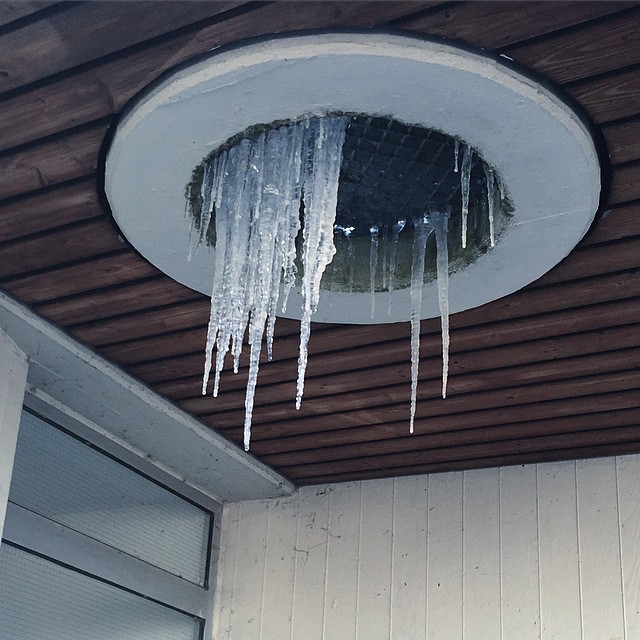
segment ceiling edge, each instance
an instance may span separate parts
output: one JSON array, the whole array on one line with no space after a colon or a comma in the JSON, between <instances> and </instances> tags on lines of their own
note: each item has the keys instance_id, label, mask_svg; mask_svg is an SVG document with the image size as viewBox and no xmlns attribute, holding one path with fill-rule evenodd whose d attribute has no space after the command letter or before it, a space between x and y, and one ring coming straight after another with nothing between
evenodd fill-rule
<instances>
[{"instance_id":1,"label":"ceiling edge","mask_svg":"<svg viewBox=\"0 0 640 640\"><path fill-rule=\"evenodd\" d=\"M40 317L5 293L0 292L0 327L29 357L28 387L30 392L43 394L88 420L105 435L157 465L217 501L251 500L289 495L295 491L295 486L285 478L210 429L126 373Z\"/></svg>"}]
</instances>

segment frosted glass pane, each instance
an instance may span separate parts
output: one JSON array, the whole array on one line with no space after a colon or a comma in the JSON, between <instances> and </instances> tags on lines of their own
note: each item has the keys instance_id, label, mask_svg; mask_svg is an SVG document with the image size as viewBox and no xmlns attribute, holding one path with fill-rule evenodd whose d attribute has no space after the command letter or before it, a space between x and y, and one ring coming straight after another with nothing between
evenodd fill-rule
<instances>
[{"instance_id":1,"label":"frosted glass pane","mask_svg":"<svg viewBox=\"0 0 640 640\"><path fill-rule=\"evenodd\" d=\"M194 618L95 579L68 569L4 543L0 547L0 638L8 640L159 640L198 640L200 636L200 622Z\"/></svg>"},{"instance_id":2,"label":"frosted glass pane","mask_svg":"<svg viewBox=\"0 0 640 640\"><path fill-rule=\"evenodd\" d=\"M204 585L208 545L210 514L137 473L27 412L23 412L18 439L13 476L9 496L10 501L196 584Z\"/></svg>"}]
</instances>

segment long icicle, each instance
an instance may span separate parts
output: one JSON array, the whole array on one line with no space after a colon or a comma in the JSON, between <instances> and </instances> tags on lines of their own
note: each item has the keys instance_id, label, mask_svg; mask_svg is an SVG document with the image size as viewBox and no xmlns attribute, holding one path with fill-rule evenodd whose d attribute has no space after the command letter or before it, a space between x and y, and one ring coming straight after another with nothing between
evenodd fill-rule
<instances>
[{"instance_id":1,"label":"long icicle","mask_svg":"<svg viewBox=\"0 0 640 640\"><path fill-rule=\"evenodd\" d=\"M370 310L371 318L374 319L375 315L375 286L378 257L379 233L379 229L378 225L371 225L370 230Z\"/></svg>"},{"instance_id":2,"label":"long icicle","mask_svg":"<svg viewBox=\"0 0 640 640\"><path fill-rule=\"evenodd\" d=\"M254 222L253 235L256 240L252 251L248 257L248 267L252 273L248 283L251 290L248 303L250 307L249 336L250 358L245 400L244 449L248 451L250 443L252 417L262 341L270 307L274 297L272 272L277 245L278 216L280 202L277 196L280 192L282 176L278 175L279 164L274 160L283 154L283 139L281 130L276 130L269 133L265 141L263 150L264 156L258 167L262 175L257 187L262 193L254 210Z\"/></svg>"},{"instance_id":3,"label":"long icicle","mask_svg":"<svg viewBox=\"0 0 640 640\"><path fill-rule=\"evenodd\" d=\"M495 221L495 175L493 169L483 162L483 167L486 178L487 190L488 212L490 243L491 248L495 246L495 229L494 231Z\"/></svg>"},{"instance_id":4,"label":"long icicle","mask_svg":"<svg viewBox=\"0 0 640 640\"><path fill-rule=\"evenodd\" d=\"M244 336L247 329L250 348L248 380L245 402L244 448L249 449L253 404L265 325L270 358L281 280L285 299L295 282L296 239L300 226L300 203L304 193L305 212L310 217L305 222L303 304L297 405L302 395L311 316L317 307L321 277L334 254L333 234L342 146L349 117L342 117L310 125L308 120L293 125L261 133L255 142L246 139L222 153L206 171L201 193L207 209L200 238L206 239L209 224L215 221L216 247L210 318L208 329L202 392L206 392L216 350L213 395L217 396L226 353L233 352L234 372L238 371Z\"/></svg>"},{"instance_id":5,"label":"long icicle","mask_svg":"<svg viewBox=\"0 0 640 640\"><path fill-rule=\"evenodd\" d=\"M466 248L467 244L467 233L468 219L469 201L470 179L473 152L471 148L465 145L464 148L461 169L461 187L462 209L462 221L461 236L462 248Z\"/></svg>"},{"instance_id":6,"label":"long icicle","mask_svg":"<svg viewBox=\"0 0 640 640\"><path fill-rule=\"evenodd\" d=\"M406 225L406 219L400 219L392 225L392 244L389 262L389 270L388 289L389 293L393 292L395 284L395 276L397 265L397 252L399 239L399 235ZM389 300L387 309L388 315L391 315L392 307L392 296L389 296L388 300Z\"/></svg>"},{"instance_id":7,"label":"long icicle","mask_svg":"<svg viewBox=\"0 0 640 640\"><path fill-rule=\"evenodd\" d=\"M450 332L449 327L449 292L448 288L449 278L448 239L448 223L452 207L448 206L443 210L430 203L429 210L429 217L435 229L437 280L438 297L441 320L442 352L442 398L446 398L448 377Z\"/></svg>"},{"instance_id":8,"label":"long icicle","mask_svg":"<svg viewBox=\"0 0 640 640\"><path fill-rule=\"evenodd\" d=\"M307 364L311 317L318 305L322 275L335 254L335 246L333 240L342 152L348 118L342 117L325 122L320 120L318 124L319 129L313 151L313 161L303 169L304 182L303 194L304 210L303 247L303 278L302 283L303 309L301 324L296 401L296 409L300 409L304 388L304 380Z\"/></svg>"},{"instance_id":9,"label":"long icicle","mask_svg":"<svg viewBox=\"0 0 640 640\"><path fill-rule=\"evenodd\" d=\"M417 392L419 368L420 340L422 294L424 283L425 256L427 239L434 229L427 215L414 219L414 241L413 246L410 295L411 301L411 391L410 414L410 433L414 434L414 425L417 402Z\"/></svg>"}]
</instances>

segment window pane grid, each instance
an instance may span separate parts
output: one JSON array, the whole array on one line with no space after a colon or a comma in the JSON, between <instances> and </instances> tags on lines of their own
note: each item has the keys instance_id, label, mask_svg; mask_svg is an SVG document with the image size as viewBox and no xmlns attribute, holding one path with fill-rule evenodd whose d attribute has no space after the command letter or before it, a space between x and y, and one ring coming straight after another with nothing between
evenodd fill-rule
<instances>
[{"instance_id":1,"label":"window pane grid","mask_svg":"<svg viewBox=\"0 0 640 640\"><path fill-rule=\"evenodd\" d=\"M9 498L12 502L196 584L204 585L205 581L211 514L56 428L33 414L23 412Z\"/></svg>"},{"instance_id":2,"label":"window pane grid","mask_svg":"<svg viewBox=\"0 0 640 640\"><path fill-rule=\"evenodd\" d=\"M201 636L201 623L197 619L109 584L59 565L3 542L0 550L0 636L14 640L83 640L87 638L110 640L199 640Z\"/></svg>"}]
</instances>

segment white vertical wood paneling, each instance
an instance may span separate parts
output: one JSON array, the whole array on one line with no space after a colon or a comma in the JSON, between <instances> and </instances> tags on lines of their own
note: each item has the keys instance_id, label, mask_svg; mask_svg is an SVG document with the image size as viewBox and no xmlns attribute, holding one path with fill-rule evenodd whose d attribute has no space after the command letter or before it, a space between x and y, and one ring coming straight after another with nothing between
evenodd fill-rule
<instances>
[{"instance_id":1,"label":"white vertical wood paneling","mask_svg":"<svg viewBox=\"0 0 640 640\"><path fill-rule=\"evenodd\" d=\"M328 488L306 487L300 490L300 495L295 552L295 576L291 639L322 640L325 597L324 598L328 539L328 509L330 492Z\"/></svg>"},{"instance_id":2,"label":"white vertical wood paneling","mask_svg":"<svg viewBox=\"0 0 640 640\"><path fill-rule=\"evenodd\" d=\"M640 636L640 455L618 458L527 466L302 488L295 497L224 506L214 640L449 640L637 640Z\"/></svg>"},{"instance_id":3,"label":"white vertical wood paneling","mask_svg":"<svg viewBox=\"0 0 640 640\"><path fill-rule=\"evenodd\" d=\"M362 482L334 485L329 496L330 511L329 516L327 556L327 581L325 593L324 616L324 637L348 640L356 640L356 621L358 590L361 496Z\"/></svg>"},{"instance_id":4,"label":"white vertical wood paneling","mask_svg":"<svg viewBox=\"0 0 640 640\"><path fill-rule=\"evenodd\" d=\"M464 618L463 639L468 640L495 640L501 637L500 558L499 469L484 471L468 471L463 474L464 487L463 502L464 529L463 534L464 551L463 570L463 586Z\"/></svg>"},{"instance_id":5,"label":"white vertical wood paneling","mask_svg":"<svg viewBox=\"0 0 640 640\"><path fill-rule=\"evenodd\" d=\"M391 613L391 566L393 502L393 480L385 480L363 483L360 536L357 635L358 639L377 640L389 640Z\"/></svg>"},{"instance_id":6,"label":"white vertical wood paneling","mask_svg":"<svg viewBox=\"0 0 640 640\"><path fill-rule=\"evenodd\" d=\"M564 640L581 638L581 617L579 573L575 462L541 465L538 470L538 512L540 573L541 613L542 640Z\"/></svg>"},{"instance_id":7,"label":"white vertical wood paneling","mask_svg":"<svg viewBox=\"0 0 640 640\"><path fill-rule=\"evenodd\" d=\"M462 638L462 575L463 559L462 528L463 524L462 511L462 473L447 473L430 476L428 495L429 512L427 558L427 636L429 640L447 640L455 638Z\"/></svg>"},{"instance_id":8,"label":"white vertical wood paneling","mask_svg":"<svg viewBox=\"0 0 640 640\"><path fill-rule=\"evenodd\" d=\"M269 537L265 555L265 581L261 615L261 636L273 640L289 640L291 628L291 616L293 608L293 594L294 582L297 506L298 496L272 500L268 504L269 525L268 529Z\"/></svg>"},{"instance_id":9,"label":"white vertical wood paneling","mask_svg":"<svg viewBox=\"0 0 640 640\"><path fill-rule=\"evenodd\" d=\"M5 333L0 330L0 538L1 540L5 517L18 432L27 376L27 360L25 355Z\"/></svg>"},{"instance_id":10,"label":"white vertical wood paneling","mask_svg":"<svg viewBox=\"0 0 640 640\"><path fill-rule=\"evenodd\" d=\"M538 558L538 524L536 478L536 466L530 465L500 469L500 550L502 639L540 640L540 605Z\"/></svg>"},{"instance_id":11,"label":"white vertical wood paneling","mask_svg":"<svg viewBox=\"0 0 640 640\"><path fill-rule=\"evenodd\" d=\"M262 603L264 591L265 552L267 547L269 512L266 504L262 501L241 503L239 511L240 526L237 533L234 588L233 592L234 604L241 601L242 607L232 606L231 632L231 638L243 638L243 640L256 640L260 638Z\"/></svg>"},{"instance_id":12,"label":"white vertical wood paneling","mask_svg":"<svg viewBox=\"0 0 640 640\"><path fill-rule=\"evenodd\" d=\"M622 592L615 457L593 461L578 461L576 466L577 474L578 519L580 569L582 602L583 640L598 640L624 637L623 599Z\"/></svg>"},{"instance_id":13,"label":"white vertical wood paneling","mask_svg":"<svg viewBox=\"0 0 640 640\"><path fill-rule=\"evenodd\" d=\"M620 542L623 592L624 594L625 640L634 640L640 637L640 456L625 456L617 459L617 482L619 506Z\"/></svg>"},{"instance_id":14,"label":"white vertical wood paneling","mask_svg":"<svg viewBox=\"0 0 640 640\"><path fill-rule=\"evenodd\" d=\"M217 580L215 587L215 596L213 622L213 637L217 640L227 640L232 637L232 611L236 604L234 596L238 536L240 529L240 503L231 503L224 506L221 526L220 541L221 549L218 555Z\"/></svg>"},{"instance_id":15,"label":"white vertical wood paneling","mask_svg":"<svg viewBox=\"0 0 640 640\"><path fill-rule=\"evenodd\" d=\"M399 639L426 640L426 562L428 495L428 476L417 477L397 478L394 482L394 519L393 524L391 626L390 638Z\"/></svg>"}]
</instances>

